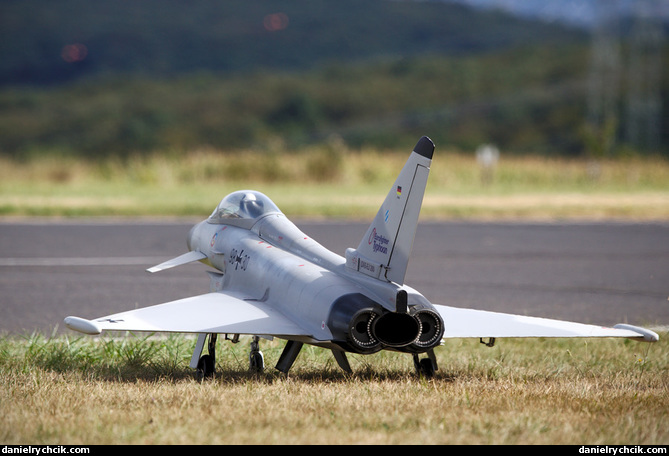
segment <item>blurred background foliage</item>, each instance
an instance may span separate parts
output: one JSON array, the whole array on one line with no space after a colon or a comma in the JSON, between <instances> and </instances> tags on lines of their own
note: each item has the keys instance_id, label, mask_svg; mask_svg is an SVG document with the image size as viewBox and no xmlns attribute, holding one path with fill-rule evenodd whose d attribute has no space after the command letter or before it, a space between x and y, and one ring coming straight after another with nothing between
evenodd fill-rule
<instances>
[{"instance_id":1,"label":"blurred background foliage","mask_svg":"<svg viewBox=\"0 0 669 456\"><path fill-rule=\"evenodd\" d=\"M620 88L612 98L613 114L597 124L588 123L592 108L593 40L596 33L591 29L519 18L500 11L483 11L448 2L367 0L296 0L279 4L271 1L157 0L3 0L0 11L0 155L23 161L45 155L101 159L161 153L179 157L201 148L229 151L255 149L271 154L277 141L294 151L313 144L333 144L333 137L350 148L408 148L422 135L429 135L438 145L473 152L481 143L495 143L504 153L561 156L669 155L669 48L661 38L657 51L660 79L654 86L659 128L656 142L633 142L625 135L625 109L631 86L626 56L621 65ZM633 54L634 19L621 19L616 38L617 55ZM667 24L660 24L662 38Z\"/></svg>"}]
</instances>

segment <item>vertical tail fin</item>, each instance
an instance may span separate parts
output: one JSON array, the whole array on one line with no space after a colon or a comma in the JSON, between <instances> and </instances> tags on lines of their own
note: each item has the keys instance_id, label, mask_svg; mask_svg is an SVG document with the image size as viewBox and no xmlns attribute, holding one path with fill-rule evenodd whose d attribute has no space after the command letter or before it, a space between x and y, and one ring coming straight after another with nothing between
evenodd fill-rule
<instances>
[{"instance_id":1,"label":"vertical tail fin","mask_svg":"<svg viewBox=\"0 0 669 456\"><path fill-rule=\"evenodd\" d=\"M377 278L403 284L413 243L434 149L434 143L426 136L420 139L390 190L377 214L360 243L357 249L347 249L346 253L347 267Z\"/></svg>"}]
</instances>

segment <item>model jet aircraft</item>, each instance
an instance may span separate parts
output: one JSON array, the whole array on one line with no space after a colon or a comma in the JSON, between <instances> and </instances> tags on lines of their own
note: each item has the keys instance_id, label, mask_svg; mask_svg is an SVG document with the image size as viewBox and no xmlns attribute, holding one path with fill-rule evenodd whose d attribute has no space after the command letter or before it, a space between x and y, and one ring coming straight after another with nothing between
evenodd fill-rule
<instances>
[{"instance_id":1,"label":"model jet aircraft","mask_svg":"<svg viewBox=\"0 0 669 456\"><path fill-rule=\"evenodd\" d=\"M252 335L250 367L259 370L265 367L259 347L260 338L279 338L288 340L275 368L282 372L288 372L305 343L330 349L339 366L347 372L352 371L345 353L370 354L385 349L412 354L417 372L431 376L437 368L434 350L446 338L477 338L491 346L498 337L621 337L653 342L658 340L658 334L646 329L623 324L612 328L433 304L404 282L435 145L428 137L419 140L357 248L348 248L343 257L328 250L298 229L267 196L255 191L239 191L226 196L209 217L192 228L187 239L189 252L149 269L151 273L197 261L217 269L210 272L210 293L90 320L70 316L64 320L67 327L88 334L99 334L103 331L175 332L199 334L190 365L203 377L214 372L216 336L224 333L227 340L236 341L240 335ZM206 342L209 353L202 355Z\"/></svg>"}]
</instances>

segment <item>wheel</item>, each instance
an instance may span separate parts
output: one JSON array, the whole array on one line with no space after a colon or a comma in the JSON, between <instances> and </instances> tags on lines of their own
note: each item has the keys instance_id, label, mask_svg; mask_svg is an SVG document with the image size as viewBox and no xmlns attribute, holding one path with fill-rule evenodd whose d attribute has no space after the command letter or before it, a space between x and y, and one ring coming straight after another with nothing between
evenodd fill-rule
<instances>
[{"instance_id":1,"label":"wheel","mask_svg":"<svg viewBox=\"0 0 669 456\"><path fill-rule=\"evenodd\" d=\"M435 372L434 364L433 364L432 360L428 358L424 358L419 361L418 369L418 373L428 378L433 377Z\"/></svg>"},{"instance_id":2,"label":"wheel","mask_svg":"<svg viewBox=\"0 0 669 456\"><path fill-rule=\"evenodd\" d=\"M199 358L196 373L197 380L201 380L213 376L214 372L214 360L213 356L209 355L204 355Z\"/></svg>"},{"instance_id":3,"label":"wheel","mask_svg":"<svg viewBox=\"0 0 669 456\"><path fill-rule=\"evenodd\" d=\"M264 358L262 352L256 351L251 353L249 357L250 365L250 370L253 372L262 372L264 369Z\"/></svg>"}]
</instances>

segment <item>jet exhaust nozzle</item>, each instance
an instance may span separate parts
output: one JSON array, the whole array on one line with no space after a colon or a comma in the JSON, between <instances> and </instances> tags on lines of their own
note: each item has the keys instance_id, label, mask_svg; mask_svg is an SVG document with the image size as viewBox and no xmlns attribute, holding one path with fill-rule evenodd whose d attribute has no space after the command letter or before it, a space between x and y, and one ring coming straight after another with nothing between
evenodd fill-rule
<instances>
[{"instance_id":1,"label":"jet exhaust nozzle","mask_svg":"<svg viewBox=\"0 0 669 456\"><path fill-rule=\"evenodd\" d=\"M328 320L328 325L335 339L339 341L345 349L358 353L370 354L381 350L382 346L371 330L372 324L382 313L382 308L376 303L362 294L353 293L339 297L333 304Z\"/></svg>"},{"instance_id":2,"label":"jet exhaust nozzle","mask_svg":"<svg viewBox=\"0 0 669 456\"><path fill-rule=\"evenodd\" d=\"M432 310L424 309L416 312L413 317L419 321L421 328L421 332L419 336L415 341L413 345L418 349L430 349L440 344L444 333L444 325L442 324L442 320L439 314Z\"/></svg>"},{"instance_id":3,"label":"jet exhaust nozzle","mask_svg":"<svg viewBox=\"0 0 669 456\"><path fill-rule=\"evenodd\" d=\"M378 339L374 335L371 328L372 324L378 316L378 313L370 309L371 310L364 310L355 315L350 324L349 336L353 344L363 350L374 350L378 348L380 343Z\"/></svg>"},{"instance_id":4,"label":"jet exhaust nozzle","mask_svg":"<svg viewBox=\"0 0 669 456\"><path fill-rule=\"evenodd\" d=\"M377 318L372 323L372 330L371 334L385 346L396 348L403 347L411 344L417 340L421 333L421 324L416 318L406 313L388 312Z\"/></svg>"},{"instance_id":5,"label":"jet exhaust nozzle","mask_svg":"<svg viewBox=\"0 0 669 456\"><path fill-rule=\"evenodd\" d=\"M445 329L441 316L434 310L425 306L416 306L411 313L412 317L417 321L420 327L420 333L416 339L411 343L401 347L396 347L397 351L416 354L420 353L424 353L433 348L441 344Z\"/></svg>"},{"instance_id":6,"label":"jet exhaust nozzle","mask_svg":"<svg viewBox=\"0 0 669 456\"><path fill-rule=\"evenodd\" d=\"M384 348L388 348L403 352L422 353L440 344L444 333L443 321L438 313L429 306L415 305L404 311L396 312L388 312L375 302L361 294L354 293L342 296L334 302L331 313L328 320L328 324L335 338L339 340L342 347L353 352L369 354L376 352Z\"/></svg>"}]
</instances>

